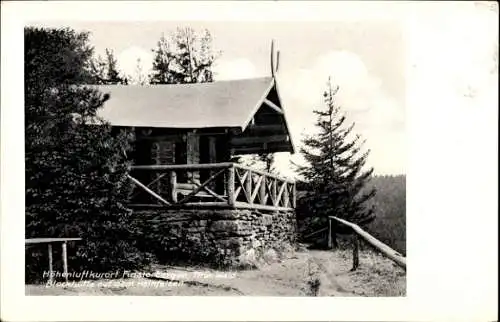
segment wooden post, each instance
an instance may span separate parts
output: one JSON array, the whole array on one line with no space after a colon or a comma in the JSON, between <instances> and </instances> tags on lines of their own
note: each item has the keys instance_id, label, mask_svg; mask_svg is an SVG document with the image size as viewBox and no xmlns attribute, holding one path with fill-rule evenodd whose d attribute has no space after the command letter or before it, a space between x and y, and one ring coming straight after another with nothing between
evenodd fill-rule
<instances>
[{"instance_id":1,"label":"wooden post","mask_svg":"<svg viewBox=\"0 0 500 322\"><path fill-rule=\"evenodd\" d=\"M197 131L187 132L187 164L198 164L200 160L199 147L199 135L195 132ZM194 182L200 183L200 174L199 170L194 170L190 172L188 171L187 178L191 177Z\"/></svg>"},{"instance_id":2,"label":"wooden post","mask_svg":"<svg viewBox=\"0 0 500 322\"><path fill-rule=\"evenodd\" d=\"M50 243L48 243L48 248L49 266L49 283L50 285L53 281L53 261L52 244Z\"/></svg>"},{"instance_id":3,"label":"wooden post","mask_svg":"<svg viewBox=\"0 0 500 322\"><path fill-rule=\"evenodd\" d=\"M282 197L284 201L283 204L284 207L288 207L289 205L289 184L288 182L284 182L283 184L285 187L284 192Z\"/></svg>"},{"instance_id":4,"label":"wooden post","mask_svg":"<svg viewBox=\"0 0 500 322\"><path fill-rule=\"evenodd\" d=\"M351 270L351 271L355 271L359 266L359 238L357 234L353 233L354 234L353 237L352 242L353 240L353 266Z\"/></svg>"},{"instance_id":5,"label":"wooden post","mask_svg":"<svg viewBox=\"0 0 500 322\"><path fill-rule=\"evenodd\" d=\"M336 249L338 249L337 233L337 225L336 223L332 221L331 223L332 231L331 237L332 239L332 247ZM328 219L332 220L331 218Z\"/></svg>"},{"instance_id":6,"label":"wooden post","mask_svg":"<svg viewBox=\"0 0 500 322\"><path fill-rule=\"evenodd\" d=\"M332 249L333 248L332 241L332 221L329 217L328 220L328 246L327 244L328 249Z\"/></svg>"},{"instance_id":7,"label":"wooden post","mask_svg":"<svg viewBox=\"0 0 500 322\"><path fill-rule=\"evenodd\" d=\"M252 172L253 171L249 170L247 171L247 175L245 183L246 196L247 200L248 203L253 204L252 199L251 201L252 191Z\"/></svg>"},{"instance_id":8,"label":"wooden post","mask_svg":"<svg viewBox=\"0 0 500 322\"><path fill-rule=\"evenodd\" d=\"M357 225L336 217L334 216L329 217L347 226L352 228L355 232L369 244L381 252L390 259L394 261L398 265L406 270L406 258L400 254L372 236L366 232Z\"/></svg>"},{"instance_id":9,"label":"wooden post","mask_svg":"<svg viewBox=\"0 0 500 322\"><path fill-rule=\"evenodd\" d=\"M235 204L235 169L233 164L232 166L228 167L227 172L227 186L226 188L228 196L228 203L230 206L234 206Z\"/></svg>"},{"instance_id":10,"label":"wooden post","mask_svg":"<svg viewBox=\"0 0 500 322\"><path fill-rule=\"evenodd\" d=\"M65 240L62 244L62 254L63 266L63 270L66 282L68 282L68 273L67 256L67 244Z\"/></svg>"},{"instance_id":11,"label":"wooden post","mask_svg":"<svg viewBox=\"0 0 500 322\"><path fill-rule=\"evenodd\" d=\"M296 208L296 184L294 181L293 185L292 194L292 207L295 208Z\"/></svg>"},{"instance_id":12,"label":"wooden post","mask_svg":"<svg viewBox=\"0 0 500 322\"><path fill-rule=\"evenodd\" d=\"M177 188L176 190L177 182L177 176L175 170L171 170L173 171L170 171L170 186L171 198L173 203L177 203Z\"/></svg>"},{"instance_id":13,"label":"wooden post","mask_svg":"<svg viewBox=\"0 0 500 322\"><path fill-rule=\"evenodd\" d=\"M272 178L272 195L273 205L276 206L278 205L277 194L277 180L276 178Z\"/></svg>"},{"instance_id":14,"label":"wooden post","mask_svg":"<svg viewBox=\"0 0 500 322\"><path fill-rule=\"evenodd\" d=\"M266 176L264 175L262 175L262 181L260 187L259 195L260 203L263 205L267 204L266 203L266 187L267 183L266 180Z\"/></svg>"}]
</instances>

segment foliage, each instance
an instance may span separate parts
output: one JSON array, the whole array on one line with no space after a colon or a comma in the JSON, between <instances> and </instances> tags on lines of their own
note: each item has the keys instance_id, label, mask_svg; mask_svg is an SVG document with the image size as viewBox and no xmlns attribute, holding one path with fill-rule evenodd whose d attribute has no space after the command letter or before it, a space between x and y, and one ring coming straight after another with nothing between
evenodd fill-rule
<instances>
[{"instance_id":1,"label":"foliage","mask_svg":"<svg viewBox=\"0 0 500 322\"><path fill-rule=\"evenodd\" d=\"M144 85L148 84L148 77L145 73L143 69L143 65L141 59L137 57L136 64L134 71L134 75L128 77L129 81L130 84L139 85Z\"/></svg>"},{"instance_id":2,"label":"foliage","mask_svg":"<svg viewBox=\"0 0 500 322\"><path fill-rule=\"evenodd\" d=\"M367 189L374 187L377 191L376 196L368 202L377 208L377 219L366 227L368 232L381 241L403 254L406 254L406 175L386 175L384 176L374 176L367 185Z\"/></svg>"},{"instance_id":3,"label":"foliage","mask_svg":"<svg viewBox=\"0 0 500 322\"><path fill-rule=\"evenodd\" d=\"M368 191L375 188L377 192L375 196L367 202L367 206L375 208L377 217L374 221L366 226L365 230L376 238L402 254L406 254L406 189L405 185L406 175L376 175L371 177L364 189ZM304 233L301 235L305 236L311 232L307 218L302 218L299 222L299 227ZM306 240L323 245L326 238L326 234L316 234ZM298 182L297 187L297 193L302 196L307 186L302 182ZM345 241L339 237L340 249ZM344 246L349 249L352 247L348 241ZM363 243L361 243L362 248L370 247Z\"/></svg>"},{"instance_id":4,"label":"foliage","mask_svg":"<svg viewBox=\"0 0 500 322\"><path fill-rule=\"evenodd\" d=\"M368 200L376 194L374 188L367 191L364 188L374 169L365 170L364 167L369 151L360 154L363 145L358 134L353 139L351 133L355 123L348 127L343 126L346 118L341 112L341 108L335 104L335 96L339 87L333 88L329 80L327 90L324 94L326 108L322 110L314 110L317 117L316 125L319 130L319 134L306 137L303 141L304 145L301 151L308 165L298 167L299 173L304 177L307 188L304 194L298 201L298 212L307 215L310 219L311 228L318 229L326 226L328 221L327 217L333 215L355 223L361 226L365 225L374 220L374 208L366 206Z\"/></svg>"},{"instance_id":5,"label":"foliage","mask_svg":"<svg viewBox=\"0 0 500 322\"><path fill-rule=\"evenodd\" d=\"M277 170L274 165L275 161L275 157L274 153L268 153L266 154L261 154L241 155L233 157L232 161L243 165L271 173L277 173Z\"/></svg>"},{"instance_id":6,"label":"foliage","mask_svg":"<svg viewBox=\"0 0 500 322\"><path fill-rule=\"evenodd\" d=\"M157 44L157 48L153 50L154 54L153 69L150 78L150 83L155 84L175 84L194 83L213 82L213 76L212 65L217 57L212 48L212 36L208 30L198 33L191 28L179 28L167 37L163 34Z\"/></svg>"},{"instance_id":7,"label":"foliage","mask_svg":"<svg viewBox=\"0 0 500 322\"><path fill-rule=\"evenodd\" d=\"M78 33L69 29L25 28L25 150L26 186L26 237L82 237L83 241L77 244L76 253L69 252L72 269L79 270L107 271L137 267L146 262L147 256L137 250L134 234L134 227L131 223L131 211L124 206L131 187L127 178L129 165L123 152L129 150L130 133L113 133L110 126L96 116L97 110L108 97L97 90L79 85L93 82L96 78L92 68L92 47L88 45L88 33ZM27 280L36 279L46 266L46 259L27 256Z\"/></svg>"},{"instance_id":8,"label":"foliage","mask_svg":"<svg viewBox=\"0 0 500 322\"><path fill-rule=\"evenodd\" d=\"M112 50L106 48L106 55L105 59L99 56L91 61L91 66L92 74L95 80L94 83L99 84L122 84L126 85L129 81L127 77L121 76L117 66L117 61Z\"/></svg>"}]
</instances>

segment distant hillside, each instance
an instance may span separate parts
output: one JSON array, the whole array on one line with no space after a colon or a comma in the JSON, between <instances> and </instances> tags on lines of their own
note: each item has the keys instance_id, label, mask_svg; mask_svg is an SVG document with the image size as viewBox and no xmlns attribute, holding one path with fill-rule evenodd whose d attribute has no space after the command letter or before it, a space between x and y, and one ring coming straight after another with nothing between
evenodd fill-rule
<instances>
[{"instance_id":1,"label":"distant hillside","mask_svg":"<svg viewBox=\"0 0 500 322\"><path fill-rule=\"evenodd\" d=\"M368 206L375 205L376 213L376 219L365 229L375 237L400 253L406 255L406 175L401 175L391 176L385 175L383 176L374 176L365 189L369 189L374 186L377 190L375 197L369 201ZM319 229L325 224L316 225L311 223L309 219L310 214L306 211L297 208L299 230L304 237ZM326 232L303 239L305 241L326 246ZM304 195L306 187L304 183L297 184L297 197L299 198ZM342 243L341 237L338 236L340 245Z\"/></svg>"},{"instance_id":2,"label":"distant hillside","mask_svg":"<svg viewBox=\"0 0 500 322\"><path fill-rule=\"evenodd\" d=\"M375 237L403 254L406 254L406 175L401 175L391 176L385 175L383 176L374 176L371 180L368 188L374 185L377 190L377 194L370 202L376 206L376 214L377 218L366 229Z\"/></svg>"}]
</instances>

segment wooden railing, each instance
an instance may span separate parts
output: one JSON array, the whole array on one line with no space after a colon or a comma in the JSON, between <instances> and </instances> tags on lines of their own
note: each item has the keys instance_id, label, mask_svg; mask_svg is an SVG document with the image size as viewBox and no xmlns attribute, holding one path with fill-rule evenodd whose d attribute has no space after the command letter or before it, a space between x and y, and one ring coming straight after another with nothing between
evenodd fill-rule
<instances>
[{"instance_id":1,"label":"wooden railing","mask_svg":"<svg viewBox=\"0 0 500 322\"><path fill-rule=\"evenodd\" d=\"M378 240L374 237L355 224L340 218L333 216L329 216L328 237L328 247L332 249L332 219L344 226L349 227L356 236L353 239L353 265L352 270L356 270L359 265L359 239L361 238L365 241L371 246L382 253L386 257L392 260L399 266L406 270L406 258L401 254L391 248L387 245Z\"/></svg>"},{"instance_id":2,"label":"wooden railing","mask_svg":"<svg viewBox=\"0 0 500 322\"><path fill-rule=\"evenodd\" d=\"M267 210L290 210L295 208L296 202L296 187L293 181L266 172L253 169L233 163L165 165L143 165L133 166L129 177L136 186L131 197L131 206L165 206L170 207L181 206L247 208Z\"/></svg>"},{"instance_id":3,"label":"wooden railing","mask_svg":"<svg viewBox=\"0 0 500 322\"><path fill-rule=\"evenodd\" d=\"M63 274L62 275L68 283L68 271L67 248L67 242L76 241L81 241L81 238L33 238L29 239L25 239L25 245L28 247L34 244L40 244L44 243L48 245L48 263L49 265L48 280L51 284L54 280L55 274L53 270L53 259L52 244L61 243L62 247Z\"/></svg>"}]
</instances>

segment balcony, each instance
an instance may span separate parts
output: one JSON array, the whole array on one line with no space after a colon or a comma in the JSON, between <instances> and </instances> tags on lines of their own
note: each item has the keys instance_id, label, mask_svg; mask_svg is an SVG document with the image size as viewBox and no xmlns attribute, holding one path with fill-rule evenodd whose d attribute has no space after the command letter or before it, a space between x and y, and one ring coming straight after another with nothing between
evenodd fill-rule
<instances>
[{"instance_id":1,"label":"balcony","mask_svg":"<svg viewBox=\"0 0 500 322\"><path fill-rule=\"evenodd\" d=\"M130 200L130 207L204 208L215 207L241 209L253 209L273 211L286 211L293 210L296 205L296 187L293 181L268 173L230 162L224 163L165 165L139 165L133 166L129 177L135 185Z\"/></svg>"}]
</instances>

